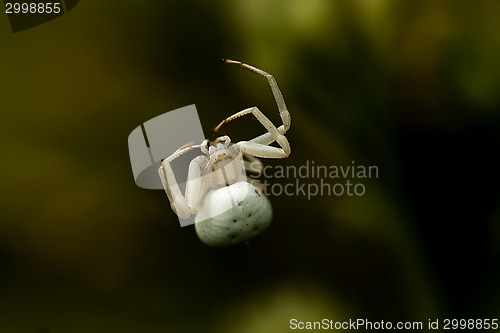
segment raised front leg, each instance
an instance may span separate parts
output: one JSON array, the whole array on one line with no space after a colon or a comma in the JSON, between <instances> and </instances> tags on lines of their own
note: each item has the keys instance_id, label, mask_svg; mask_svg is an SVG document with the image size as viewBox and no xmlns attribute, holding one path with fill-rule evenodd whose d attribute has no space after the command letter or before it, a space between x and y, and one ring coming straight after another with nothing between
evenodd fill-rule
<instances>
[{"instance_id":1,"label":"raised front leg","mask_svg":"<svg viewBox=\"0 0 500 333\"><path fill-rule=\"evenodd\" d=\"M235 64L243 68L263 76L267 79L278 107L279 112L283 123L284 129L283 135L290 127L291 123L291 119L289 111L288 111L282 94L279 88L276 80L273 75L260 69L242 62L233 60L226 59L224 62L230 64Z\"/></svg>"},{"instance_id":2,"label":"raised front leg","mask_svg":"<svg viewBox=\"0 0 500 333\"><path fill-rule=\"evenodd\" d=\"M256 107L252 107L238 112L222 121L215 129L216 131L224 124L237 118L250 114L254 115L257 120L265 127L268 133L260 136L255 139L248 141L242 141L237 143L242 150L243 153L259 157L270 158L284 158L289 156L291 149L288 140L264 114ZM275 141L278 143L281 148L269 146L267 142L271 143ZM259 139L259 142L254 140Z\"/></svg>"}]
</instances>

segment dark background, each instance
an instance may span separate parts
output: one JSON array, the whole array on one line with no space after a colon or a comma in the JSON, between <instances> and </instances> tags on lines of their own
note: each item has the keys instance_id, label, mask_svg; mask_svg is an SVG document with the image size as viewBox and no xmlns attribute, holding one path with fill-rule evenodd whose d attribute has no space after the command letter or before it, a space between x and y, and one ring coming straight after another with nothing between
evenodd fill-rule
<instances>
[{"instance_id":1,"label":"dark background","mask_svg":"<svg viewBox=\"0 0 500 333\"><path fill-rule=\"evenodd\" d=\"M87 1L52 22L18 33L12 33L6 15L0 14L0 128L1 148L0 181L0 332L289 332L289 319L310 321L328 318L341 321L360 318L397 321L454 318L498 318L500 265L499 127L500 93L500 3L496 1L341 1L313 0L267 1ZM197 238L192 227L180 228L163 191L146 191L135 186L128 156L127 137L134 128L152 117L186 105L196 104L206 134L225 117L254 104L278 124L275 102L264 79L219 61L223 58L239 59L268 71L276 76L293 119L288 137L292 147L290 159L264 162L270 165L303 165L308 160L320 165L377 165L380 177L366 181L365 196L270 197L275 215L271 229L251 246L223 251L206 247ZM248 139L261 133L258 122L248 117L224 128L234 141Z\"/></svg>"}]
</instances>

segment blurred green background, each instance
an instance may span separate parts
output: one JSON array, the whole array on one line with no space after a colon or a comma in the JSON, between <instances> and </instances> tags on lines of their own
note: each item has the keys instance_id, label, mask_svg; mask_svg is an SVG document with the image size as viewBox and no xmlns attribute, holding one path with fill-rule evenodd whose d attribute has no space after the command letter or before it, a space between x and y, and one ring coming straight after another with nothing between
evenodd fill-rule
<instances>
[{"instance_id":1,"label":"blurred green background","mask_svg":"<svg viewBox=\"0 0 500 333\"><path fill-rule=\"evenodd\" d=\"M104 1L86 0L58 19L13 35L6 15L0 15L0 126L1 152L0 177L0 332L260 332L289 332L289 320L343 320L362 318L387 321L456 318L498 318L500 311L500 161L500 2L495 0L465 1L328 0L232 1ZM128 156L127 137L134 128L150 118L185 105L196 104L206 134L226 116L255 104L278 124L277 108L264 78L221 63L221 57L241 60L275 74L293 119L288 137L293 150L290 159L264 162L271 165L302 165L308 160L323 165L378 165L379 177L366 182L365 196L271 197L275 216L271 229L250 246L228 250L209 249L198 240L192 227L181 228L163 192L142 190L135 185ZM260 125L249 117L224 128L234 140L244 140L261 133Z\"/></svg>"}]
</instances>

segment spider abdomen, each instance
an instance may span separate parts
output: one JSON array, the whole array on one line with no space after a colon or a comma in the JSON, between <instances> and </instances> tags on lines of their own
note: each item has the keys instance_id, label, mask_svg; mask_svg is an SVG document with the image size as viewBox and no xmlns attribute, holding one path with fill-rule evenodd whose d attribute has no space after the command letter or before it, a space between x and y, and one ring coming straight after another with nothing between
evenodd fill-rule
<instances>
[{"instance_id":1,"label":"spider abdomen","mask_svg":"<svg viewBox=\"0 0 500 333\"><path fill-rule=\"evenodd\" d=\"M264 195L260 189L247 182L237 182L237 183L210 191L206 196L203 203L198 212L195 221L195 228L199 237L205 244L216 247L225 247L248 243L259 235L270 226L272 218L272 208L268 198Z\"/></svg>"}]
</instances>

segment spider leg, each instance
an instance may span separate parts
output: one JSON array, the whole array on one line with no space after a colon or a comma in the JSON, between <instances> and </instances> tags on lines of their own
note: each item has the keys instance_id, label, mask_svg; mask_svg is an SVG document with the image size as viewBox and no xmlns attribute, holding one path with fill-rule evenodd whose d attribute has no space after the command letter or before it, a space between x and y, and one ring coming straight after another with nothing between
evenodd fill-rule
<instances>
[{"instance_id":1,"label":"spider leg","mask_svg":"<svg viewBox=\"0 0 500 333\"><path fill-rule=\"evenodd\" d=\"M238 112L222 121L215 129L216 132L223 124L240 117L249 114L253 114L258 121L267 129L268 133L260 136L253 140L238 142L238 145L242 148L242 152L258 157L271 158L284 158L289 156L291 150L287 138L281 133L286 128L280 126L281 131L256 107L252 107ZM273 147L269 147L267 142L271 143L275 141L279 144L281 148ZM260 139L257 141L253 141L257 139Z\"/></svg>"},{"instance_id":2,"label":"spider leg","mask_svg":"<svg viewBox=\"0 0 500 333\"><path fill-rule=\"evenodd\" d=\"M285 151L285 149L246 141L242 141L238 143L238 144L242 152L255 156L263 158L285 158L289 156L290 148L288 144L288 152Z\"/></svg>"},{"instance_id":3,"label":"spider leg","mask_svg":"<svg viewBox=\"0 0 500 333\"><path fill-rule=\"evenodd\" d=\"M221 127L225 124L233 120L248 114L252 113L252 108L247 108L247 109L240 111L224 119L214 128L213 133L214 133L218 132Z\"/></svg>"},{"instance_id":4,"label":"spider leg","mask_svg":"<svg viewBox=\"0 0 500 333\"><path fill-rule=\"evenodd\" d=\"M184 219L195 213L196 213L198 205L206 189L202 180L202 172L209 160L204 156L199 156L195 158L190 162L185 192L185 197L181 192L173 171L171 164L173 160L195 148L200 148L201 145L195 145L179 149L167 158L163 160L158 171L165 191L174 211L179 217Z\"/></svg>"},{"instance_id":5,"label":"spider leg","mask_svg":"<svg viewBox=\"0 0 500 333\"><path fill-rule=\"evenodd\" d=\"M282 94L279 88L276 80L273 75L272 75L267 72L255 67L239 61L231 60L227 59L223 62L230 64L235 64L243 68L263 76L267 79L272 92L278 107L279 113L283 123L284 129L283 135L290 127L291 123L291 119L289 111L288 111Z\"/></svg>"},{"instance_id":6,"label":"spider leg","mask_svg":"<svg viewBox=\"0 0 500 333\"><path fill-rule=\"evenodd\" d=\"M282 120L283 124L277 128L257 107L249 108L238 112L220 122L215 128L213 132L217 132L224 124L248 114L253 114L266 129L268 132L248 141L242 141L237 143L243 153L257 157L272 158L283 158L288 157L291 151L289 143L287 139L284 135L290 127L291 121L290 113L287 108L282 94L273 75L255 67L238 61L230 60L223 60L229 64L235 64L243 68L263 76L267 79L272 92L278 107L279 113ZM270 146L275 140L281 148Z\"/></svg>"},{"instance_id":7,"label":"spider leg","mask_svg":"<svg viewBox=\"0 0 500 333\"><path fill-rule=\"evenodd\" d=\"M264 145L268 145L274 142L275 140L270 132L268 132L248 141L249 142L259 143ZM285 134L284 125L282 125L277 128L277 129L281 134Z\"/></svg>"},{"instance_id":8,"label":"spider leg","mask_svg":"<svg viewBox=\"0 0 500 333\"><path fill-rule=\"evenodd\" d=\"M246 154L243 154L244 160L243 158L245 169L246 171L252 173L259 175L262 173L263 169L263 165L261 161L256 157L252 155L248 154L244 153Z\"/></svg>"}]
</instances>

